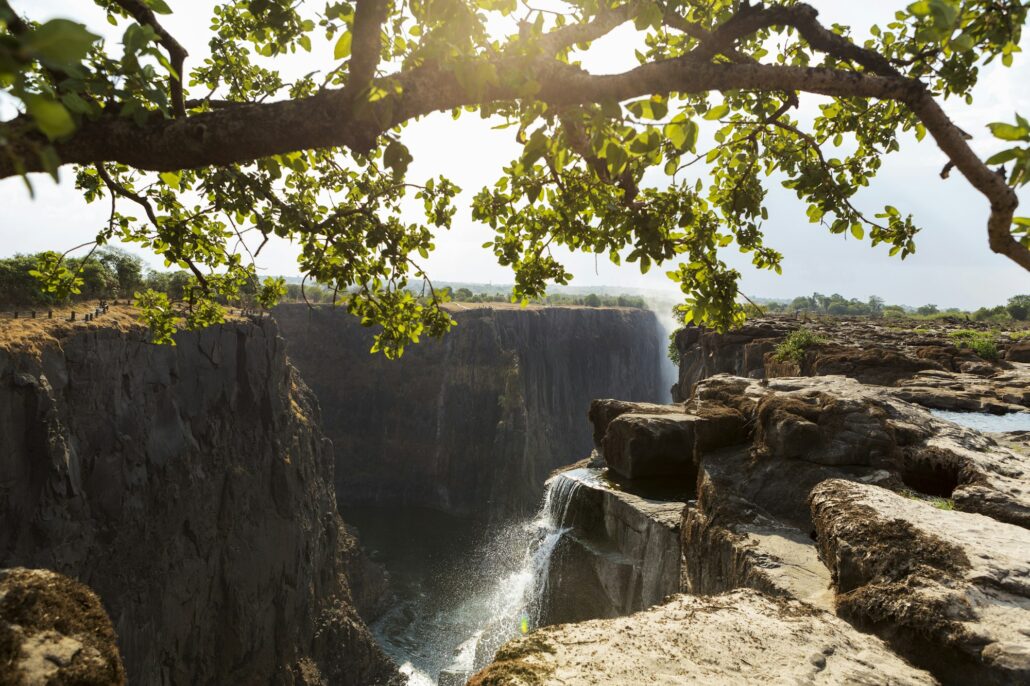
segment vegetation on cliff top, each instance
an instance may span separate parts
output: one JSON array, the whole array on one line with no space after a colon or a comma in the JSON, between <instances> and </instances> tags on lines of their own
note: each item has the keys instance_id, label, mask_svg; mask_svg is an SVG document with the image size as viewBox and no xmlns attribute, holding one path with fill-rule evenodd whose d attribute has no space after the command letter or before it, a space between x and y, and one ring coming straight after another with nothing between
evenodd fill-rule
<instances>
[{"instance_id":1,"label":"vegetation on cliff top","mask_svg":"<svg viewBox=\"0 0 1030 686\"><path fill-rule=\"evenodd\" d=\"M680 266L668 273L685 295L679 312L686 321L722 329L741 322L745 312L737 301L739 273L721 259L721 250L739 249L760 269L781 270L781 255L762 240L768 182L777 178L805 204L809 221L905 257L916 249L914 220L893 205L866 212L857 198L905 132L934 140L952 169L983 195L990 205L985 237L991 249L1030 270L1030 218L1017 217L1015 188L1030 180L1030 123L1017 114L1012 122L983 122L1002 143L994 156L981 160L939 103L968 102L983 66L996 61L1008 67L1019 49L1028 6L1019 0L918 0L856 42L847 27L824 23L810 6L790 1L755 5L737 0L619 1L568 0L547 11L511 0L355 1L319 5L288 0L232 0L215 4L208 55L190 57L163 21L173 8L163 0L94 0L113 25L125 28L121 46L108 46L86 27L59 17L38 25L22 18L9 0L0 0L0 84L20 112L0 125L0 179L74 164L77 185L89 201L111 201L110 219L90 241L100 246L115 238L143 246L191 274L191 290L211 314L248 283L270 300L282 293L282 283L256 284L254 262L270 235L290 239L301 247L300 271L337 291L355 290L346 306L365 323L382 327L375 347L393 356L422 335L444 333L453 323L422 266L439 231L450 227L458 188L446 178L411 178L412 156L401 136L407 123L435 111L475 112L509 126L524 149L473 201L472 216L496 231L485 247L514 271L516 299L540 298L548 282L566 284L572 276L548 248L558 246L634 263L643 271L677 260ZM579 65L594 41L621 27L636 31L638 65L618 74L593 75ZM278 70L293 53L320 49L334 55L323 70L290 81ZM39 268L58 295L81 286L65 258L52 252ZM819 97L819 110L810 123L797 115L801 97ZM424 211L412 222L400 208L410 194ZM683 171L697 162L708 166L695 183ZM417 298L408 282L425 282L428 297ZM149 317L168 316L153 297ZM649 180L663 171L668 178L654 187Z\"/></svg>"}]
</instances>

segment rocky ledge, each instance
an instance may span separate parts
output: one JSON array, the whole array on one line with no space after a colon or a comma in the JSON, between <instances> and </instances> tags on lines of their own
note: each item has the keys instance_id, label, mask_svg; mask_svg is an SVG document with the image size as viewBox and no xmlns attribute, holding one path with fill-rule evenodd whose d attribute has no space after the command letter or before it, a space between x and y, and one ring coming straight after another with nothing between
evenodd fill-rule
<instances>
[{"instance_id":1,"label":"rocky ledge","mask_svg":"<svg viewBox=\"0 0 1030 686\"><path fill-rule=\"evenodd\" d=\"M506 647L474 683L691 683L693 679L718 683L749 683L764 677L766 667L790 681L869 683L1021 684L1030 678L1030 464L1016 446L938 418L923 407L899 398L893 387L867 385L843 376L755 379L718 375L699 382L688 402L662 405L596 400L590 412L597 449L606 469L595 477L625 493L651 488L656 481L677 494L663 497L652 490L644 501L621 497L619 506L637 510L622 521L642 521L680 506L679 542L664 544L680 557L679 596L632 616L545 629ZM579 564L597 569L596 559L621 540L611 527L594 527L595 537ZM597 489L577 489L569 500L568 513L589 507ZM582 538L591 527L580 524L572 529Z\"/></svg>"},{"instance_id":2,"label":"rocky ledge","mask_svg":"<svg viewBox=\"0 0 1030 686\"><path fill-rule=\"evenodd\" d=\"M762 683L935 685L934 677L902 661L879 639L855 631L845 621L799 602L766 596L751 590L740 590L712 597L677 595L665 604L628 617L549 627L507 644L491 665L472 677L468 686L552 686L582 684L680 686L684 684L753 684Z\"/></svg>"},{"instance_id":3,"label":"rocky ledge","mask_svg":"<svg viewBox=\"0 0 1030 686\"><path fill-rule=\"evenodd\" d=\"M678 331L673 342L680 358L679 380L673 390L674 399L687 400L699 382L721 372L750 378L801 376L844 375L866 384L899 388L898 397L937 409L1002 413L1030 409L1030 341L1025 332L996 332L981 323L955 320L916 325L909 322L860 318L823 318L812 320L781 316L753 319L744 327L725 334L689 326ZM779 359L775 349L789 334L803 327L818 339L793 359ZM964 334L974 334L991 341L997 354L982 357L964 342Z\"/></svg>"}]
</instances>

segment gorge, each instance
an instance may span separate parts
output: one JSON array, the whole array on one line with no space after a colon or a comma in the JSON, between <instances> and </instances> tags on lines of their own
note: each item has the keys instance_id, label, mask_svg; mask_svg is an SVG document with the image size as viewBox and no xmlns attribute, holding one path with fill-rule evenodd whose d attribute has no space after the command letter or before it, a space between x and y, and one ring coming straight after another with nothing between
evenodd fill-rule
<instances>
[{"instance_id":1,"label":"gorge","mask_svg":"<svg viewBox=\"0 0 1030 686\"><path fill-rule=\"evenodd\" d=\"M0 435L5 451L0 479L1 567L50 569L87 584L82 588L17 568L0 576L0 657L18 669L95 669L98 683L118 683L119 651L129 683L464 684L639 683L739 682L776 677L823 683L1021 683L1030 675L1027 571L1030 567L1030 440L1019 424L1030 404L1030 371L1019 339L999 339L999 359L983 359L956 344L948 331L913 332L853 321L757 320L728 335L687 328L676 335L681 371L670 403L658 358L666 340L652 313L633 309L468 307L454 312L459 325L446 339L416 345L398 363L366 357L372 333L341 311L284 304L271 314L177 335L175 347L149 345L126 310L89 324L57 322L7 336L0 357ZM59 606L92 591L111 622L10 621L20 607ZM822 338L791 361L779 358L776 347L799 327L817 330ZM1008 423L989 435L954 423L971 410L995 412Z\"/></svg>"}]
</instances>

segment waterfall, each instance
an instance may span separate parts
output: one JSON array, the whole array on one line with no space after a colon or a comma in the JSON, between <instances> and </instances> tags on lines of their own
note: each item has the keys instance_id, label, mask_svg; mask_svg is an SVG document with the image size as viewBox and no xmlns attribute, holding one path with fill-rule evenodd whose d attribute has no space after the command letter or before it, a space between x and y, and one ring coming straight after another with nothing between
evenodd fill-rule
<instances>
[{"instance_id":1,"label":"waterfall","mask_svg":"<svg viewBox=\"0 0 1030 686\"><path fill-rule=\"evenodd\" d=\"M485 533L459 551L449 550L448 562L420 581L372 627L383 648L397 661L412 686L464 683L464 679L491 661L498 648L505 642L540 626L553 554L563 535L570 530L576 513L571 506L577 491L597 470L577 469L554 476L547 481L541 506L534 516ZM447 541L428 540L434 534L446 537L446 530L416 521L405 521L389 528L394 541L398 531L411 535L402 548L447 546ZM374 518L367 526L374 533Z\"/></svg>"}]
</instances>

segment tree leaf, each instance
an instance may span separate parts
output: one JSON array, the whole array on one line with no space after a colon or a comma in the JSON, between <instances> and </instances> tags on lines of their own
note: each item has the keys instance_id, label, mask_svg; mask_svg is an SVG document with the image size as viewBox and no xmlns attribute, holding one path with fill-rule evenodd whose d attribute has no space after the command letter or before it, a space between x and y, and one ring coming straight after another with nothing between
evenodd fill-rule
<instances>
[{"instance_id":1,"label":"tree leaf","mask_svg":"<svg viewBox=\"0 0 1030 686\"><path fill-rule=\"evenodd\" d=\"M729 106L724 103L716 106L709 110L704 116L704 120L716 120L726 115L729 111Z\"/></svg>"},{"instance_id":2,"label":"tree leaf","mask_svg":"<svg viewBox=\"0 0 1030 686\"><path fill-rule=\"evenodd\" d=\"M352 35L351 31L346 31L341 35L336 44L334 50L334 58L338 60L347 58L351 55Z\"/></svg>"},{"instance_id":3,"label":"tree leaf","mask_svg":"<svg viewBox=\"0 0 1030 686\"><path fill-rule=\"evenodd\" d=\"M41 25L23 40L23 49L33 56L57 68L67 69L81 62L90 48L100 37L88 31L84 25L64 19L53 19Z\"/></svg>"},{"instance_id":4,"label":"tree leaf","mask_svg":"<svg viewBox=\"0 0 1030 686\"><path fill-rule=\"evenodd\" d=\"M42 95L30 94L23 97L27 111L33 118L37 126L48 138L52 140L69 135L75 130L75 124L67 109L59 102Z\"/></svg>"},{"instance_id":5,"label":"tree leaf","mask_svg":"<svg viewBox=\"0 0 1030 686\"><path fill-rule=\"evenodd\" d=\"M173 14L171 9L164 0L143 0L145 4L157 14Z\"/></svg>"}]
</instances>

